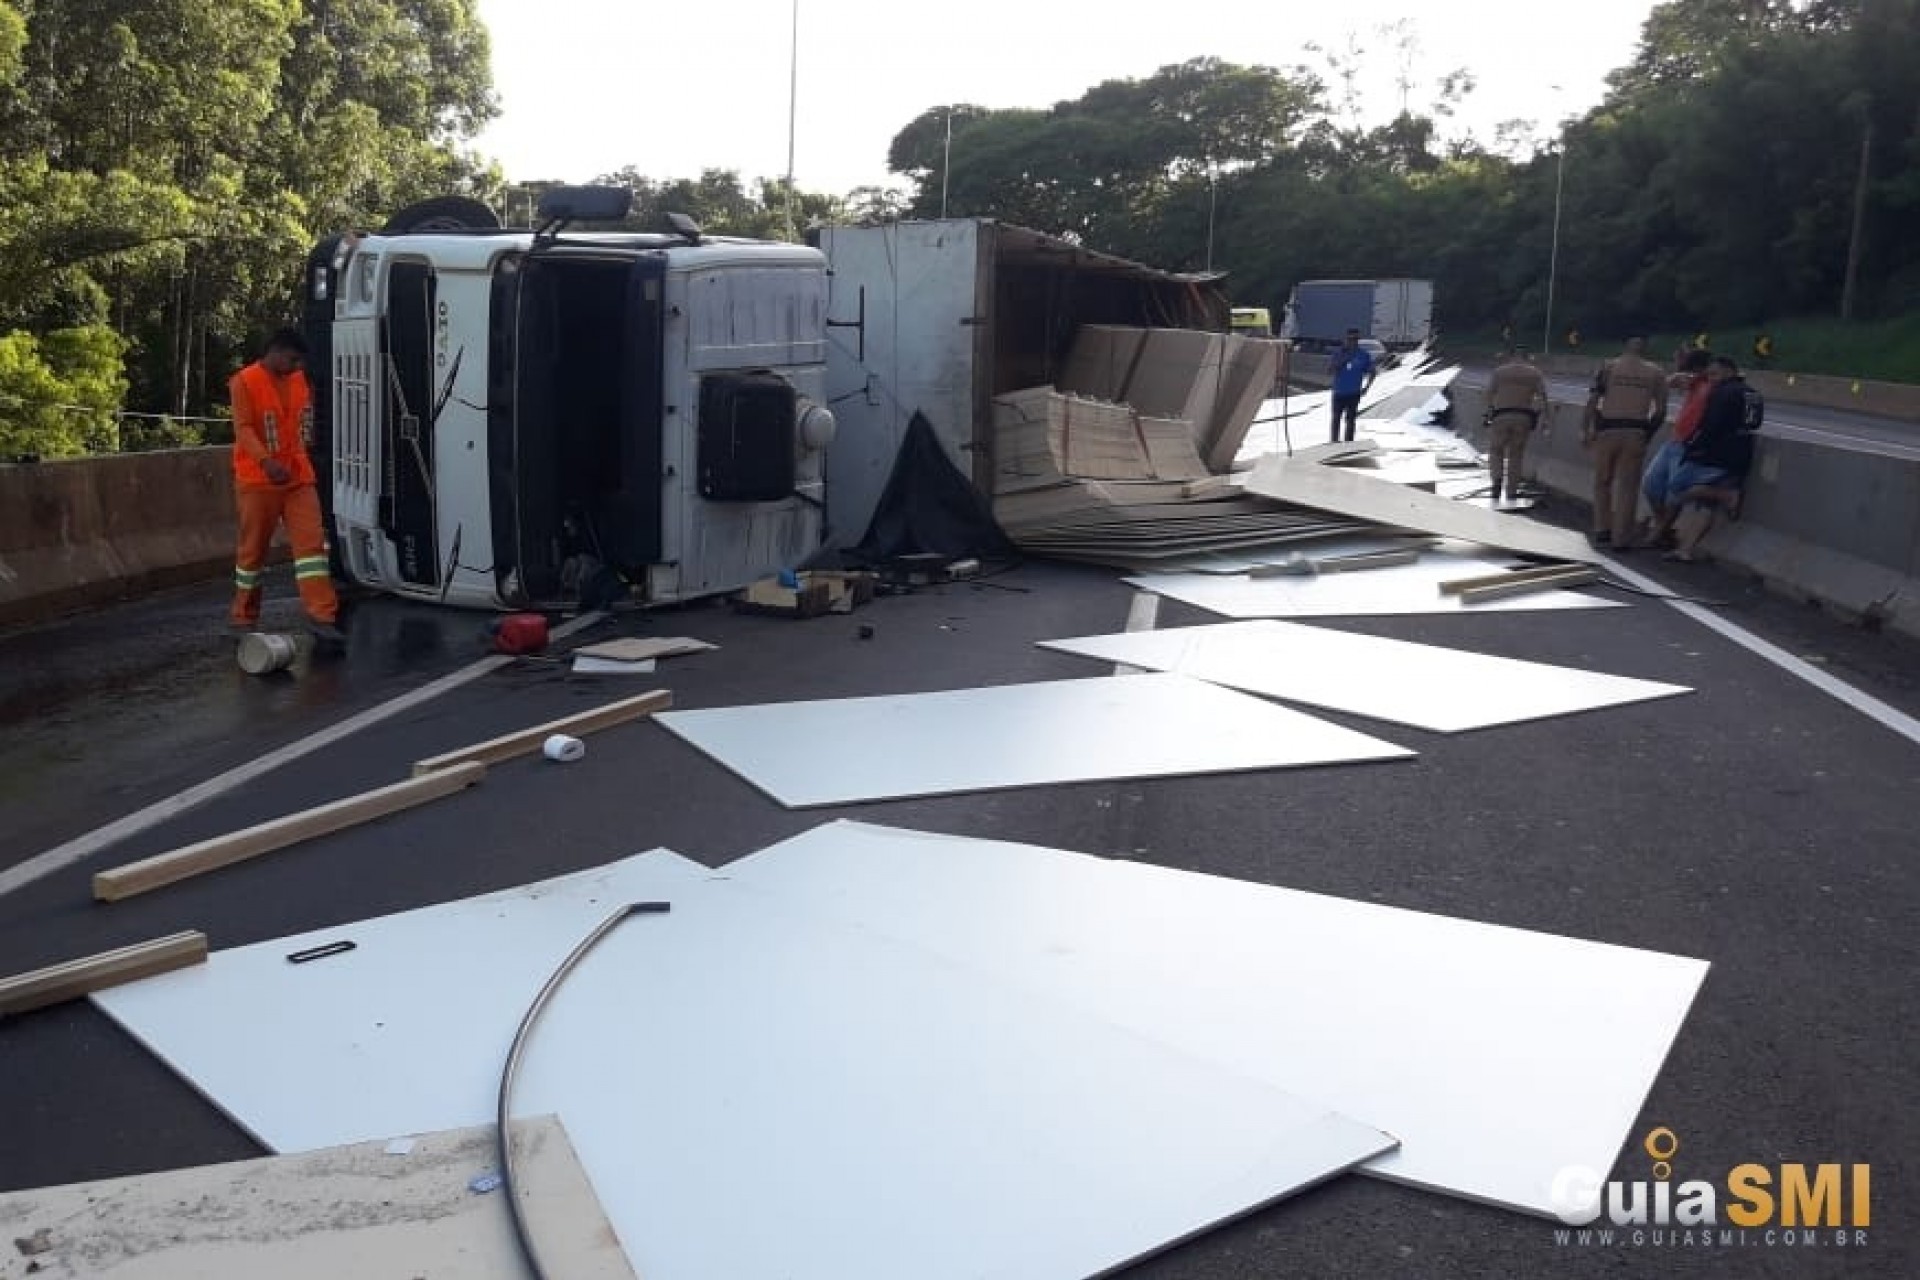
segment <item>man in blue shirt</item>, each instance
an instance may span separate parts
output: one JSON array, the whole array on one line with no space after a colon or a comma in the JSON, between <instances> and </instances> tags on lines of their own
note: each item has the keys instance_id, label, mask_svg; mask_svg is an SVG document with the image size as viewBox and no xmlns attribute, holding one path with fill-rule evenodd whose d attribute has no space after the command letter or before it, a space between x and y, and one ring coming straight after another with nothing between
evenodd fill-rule
<instances>
[{"instance_id":1,"label":"man in blue shirt","mask_svg":"<svg viewBox=\"0 0 1920 1280\"><path fill-rule=\"evenodd\" d=\"M1358 406L1362 395L1372 384L1376 372L1372 354L1359 346L1360 334L1358 328L1349 328L1346 332L1343 346L1329 356L1329 370L1332 377L1332 441L1342 441L1342 419L1345 423L1344 440L1351 441L1355 438Z\"/></svg>"}]
</instances>

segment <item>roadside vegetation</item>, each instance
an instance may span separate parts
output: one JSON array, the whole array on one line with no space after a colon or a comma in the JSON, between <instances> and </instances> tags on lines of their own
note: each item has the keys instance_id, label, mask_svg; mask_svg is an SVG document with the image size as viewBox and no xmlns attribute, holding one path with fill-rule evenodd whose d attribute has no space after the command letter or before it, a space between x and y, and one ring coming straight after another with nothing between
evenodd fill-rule
<instances>
[{"instance_id":1,"label":"roadside vegetation","mask_svg":"<svg viewBox=\"0 0 1920 1280\"><path fill-rule=\"evenodd\" d=\"M1023 224L1166 269L1225 272L1236 303L1280 309L1298 279L1415 276L1436 281L1436 319L1450 341L1542 332L1552 276L1554 330L1578 326L1589 351L1637 329L1671 340L1703 330L1738 355L1763 328L1775 338L1775 367L1920 382L1920 88L1920 0L1672 0L1657 7L1602 105L1565 123L1509 122L1487 139L1456 132L1451 121L1474 87L1466 72L1422 68L1417 37L1402 25L1287 69L1202 59L1098 86L1046 109L933 108L902 124L886 158L900 185L829 196L717 168L690 178L611 173L638 193L632 225L654 228L663 210L686 211L715 232L784 238L826 222L978 215ZM486 31L467 0L0 0L0 460L221 440L225 378L266 331L296 315L306 251L331 231L377 227L406 202L446 193L474 196L524 226L539 189L511 183L471 142L495 111ZM1363 127L1355 87L1367 57L1392 61L1408 108L1385 126Z\"/></svg>"},{"instance_id":2,"label":"roadside vegetation","mask_svg":"<svg viewBox=\"0 0 1920 1280\"><path fill-rule=\"evenodd\" d=\"M1710 349L1728 354L1747 367L1865 380L1920 382L1920 309L1886 319L1844 322L1831 318L1786 319L1770 325L1737 325L1722 329L1685 332L1654 329L1648 335L1648 350L1662 360L1680 346L1704 337ZM1446 331L1441 335L1445 351L1454 358L1491 359L1510 347L1500 331L1484 329L1465 333ZM1568 347L1564 330L1547 348L1554 356L1589 355L1597 361L1616 354L1629 332L1599 333L1582 330L1579 348ZM1542 350L1542 333L1537 327L1514 339L1536 353ZM1763 334L1771 339L1772 358L1762 359L1754 344Z\"/></svg>"}]
</instances>

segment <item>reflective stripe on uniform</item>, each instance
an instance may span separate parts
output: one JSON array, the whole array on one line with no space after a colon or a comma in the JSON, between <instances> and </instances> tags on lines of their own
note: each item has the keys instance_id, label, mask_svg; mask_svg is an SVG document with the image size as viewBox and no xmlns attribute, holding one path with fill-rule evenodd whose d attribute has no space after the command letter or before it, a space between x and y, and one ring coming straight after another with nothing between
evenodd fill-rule
<instances>
[{"instance_id":1,"label":"reflective stripe on uniform","mask_svg":"<svg viewBox=\"0 0 1920 1280\"><path fill-rule=\"evenodd\" d=\"M235 574L235 584L238 589L249 590L256 588L259 584L260 570L249 570L236 565Z\"/></svg>"},{"instance_id":2,"label":"reflective stripe on uniform","mask_svg":"<svg viewBox=\"0 0 1920 1280\"><path fill-rule=\"evenodd\" d=\"M329 573L329 564L327 556L299 557L295 562L295 570L296 578L326 577Z\"/></svg>"}]
</instances>

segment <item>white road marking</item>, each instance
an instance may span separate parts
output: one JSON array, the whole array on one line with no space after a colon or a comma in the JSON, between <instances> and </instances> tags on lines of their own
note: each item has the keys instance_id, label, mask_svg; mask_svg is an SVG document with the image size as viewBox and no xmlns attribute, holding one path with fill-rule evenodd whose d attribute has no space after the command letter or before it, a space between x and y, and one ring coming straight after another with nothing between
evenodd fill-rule
<instances>
[{"instance_id":1,"label":"white road marking","mask_svg":"<svg viewBox=\"0 0 1920 1280\"><path fill-rule=\"evenodd\" d=\"M37 855L0 873L0 897L67 867L115 843L186 812L292 762L341 741L359 731L414 708L516 660L509 655L490 656L280 748ZM551 638L564 638L600 620L606 615L592 611L553 629Z\"/></svg>"},{"instance_id":2,"label":"white road marking","mask_svg":"<svg viewBox=\"0 0 1920 1280\"><path fill-rule=\"evenodd\" d=\"M1615 559L1602 559L1609 573L1624 581L1662 597L1670 607L1905 738L1920 746L1920 721L1828 673L1706 608L1690 601L1665 598L1671 588L1624 567Z\"/></svg>"}]
</instances>

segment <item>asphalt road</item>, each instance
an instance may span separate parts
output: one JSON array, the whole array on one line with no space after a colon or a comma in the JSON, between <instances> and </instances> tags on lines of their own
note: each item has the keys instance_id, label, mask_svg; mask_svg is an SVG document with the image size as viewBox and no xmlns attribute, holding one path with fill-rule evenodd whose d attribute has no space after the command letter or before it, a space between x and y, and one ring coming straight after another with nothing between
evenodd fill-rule
<instances>
[{"instance_id":1,"label":"asphalt road","mask_svg":"<svg viewBox=\"0 0 1920 1280\"><path fill-rule=\"evenodd\" d=\"M1637 1137L1662 1124L1683 1138L1675 1176L1716 1179L1743 1162L1871 1163L1874 1215L1867 1245L1719 1248L1563 1246L1545 1221L1362 1177L1341 1178L1135 1266L1128 1277L1181 1280L1279 1276L1914 1275L1920 1268L1914 1189L1920 1133L1912 976L1920 959L1920 889L1912 870L1920 748L1662 605L1637 598L1629 609L1339 620L1325 625L1688 684L1693 696L1447 737L1333 714L1326 717L1419 750L1417 762L1031 789L792 813L653 724L600 733L576 766L512 761L460 796L109 907L90 900L92 871L402 777L412 759L661 685L682 708L972 686L1096 674L1102 667L1032 647L1037 639L1122 629L1134 594L1110 571L1033 562L989 580L879 599L853 616L794 623L702 607L616 617L586 635L695 634L721 649L663 663L656 679L574 677L547 663L512 666L0 898L0 973L195 927L223 948L511 886L664 845L714 867L834 817L1047 844L1711 960L1713 967L1614 1175L1645 1177ZM216 583L0 639L0 869L470 660L481 621L475 616L371 600L350 617L351 656L263 680L239 675L219 626L223 590ZM0 1021L0 1190L255 1156L255 1144L85 1001ZM1646 564L1634 567L1726 604L1728 616L1912 715L1920 712L1920 648L1847 628L1707 567ZM1215 620L1169 601L1159 626ZM291 584L275 579L268 595L286 609Z\"/></svg>"}]
</instances>

